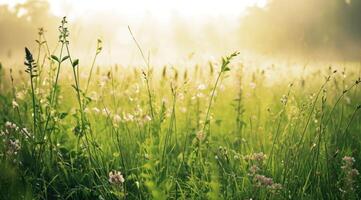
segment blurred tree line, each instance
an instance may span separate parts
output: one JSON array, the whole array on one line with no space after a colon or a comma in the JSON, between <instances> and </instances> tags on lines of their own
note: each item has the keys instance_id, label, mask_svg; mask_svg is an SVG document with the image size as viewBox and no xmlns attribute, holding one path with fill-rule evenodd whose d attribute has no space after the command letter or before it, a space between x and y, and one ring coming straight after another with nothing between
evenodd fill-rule
<instances>
[{"instance_id":1,"label":"blurred tree line","mask_svg":"<svg viewBox=\"0 0 361 200\"><path fill-rule=\"evenodd\" d=\"M270 0L265 8L257 8L255 7L250 9L247 16L243 19L239 29L240 33L240 43L249 48L254 48L266 52L275 53L279 52L281 53L312 54L321 54L324 52L331 53L345 59L357 59L361 57L361 0Z\"/></svg>"},{"instance_id":2,"label":"blurred tree line","mask_svg":"<svg viewBox=\"0 0 361 200\"><path fill-rule=\"evenodd\" d=\"M48 35L52 35L56 34L57 30L57 24L58 18L54 16L50 13L50 8L49 3L45 0L29 0L22 4L18 4L11 10L7 5L1 5L0 8L0 55L4 60L4 56L9 59L16 56L19 51L23 52L24 46L31 46L36 42L34 42L37 37L37 29L41 27L46 27L47 32Z\"/></svg>"}]
</instances>

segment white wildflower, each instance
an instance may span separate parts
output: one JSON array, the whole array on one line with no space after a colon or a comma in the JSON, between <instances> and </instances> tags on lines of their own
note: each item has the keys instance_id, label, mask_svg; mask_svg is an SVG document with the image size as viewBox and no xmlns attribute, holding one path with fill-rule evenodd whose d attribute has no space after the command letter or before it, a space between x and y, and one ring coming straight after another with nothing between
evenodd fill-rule
<instances>
[{"instance_id":1,"label":"white wildflower","mask_svg":"<svg viewBox=\"0 0 361 200\"><path fill-rule=\"evenodd\" d=\"M288 99L286 95L283 95L280 100L283 105L286 105Z\"/></svg>"},{"instance_id":2,"label":"white wildflower","mask_svg":"<svg viewBox=\"0 0 361 200\"><path fill-rule=\"evenodd\" d=\"M152 118L148 115L144 115L143 117L143 121L146 122L148 122L152 120Z\"/></svg>"},{"instance_id":3,"label":"white wildflower","mask_svg":"<svg viewBox=\"0 0 361 200\"><path fill-rule=\"evenodd\" d=\"M187 112L187 108L185 107L181 107L180 110L182 113L186 113Z\"/></svg>"},{"instance_id":4,"label":"white wildflower","mask_svg":"<svg viewBox=\"0 0 361 200\"><path fill-rule=\"evenodd\" d=\"M118 114L115 114L113 117L113 121L114 123L118 123L121 122L122 119L121 118Z\"/></svg>"},{"instance_id":5,"label":"white wildflower","mask_svg":"<svg viewBox=\"0 0 361 200\"><path fill-rule=\"evenodd\" d=\"M19 140L9 140L7 144L7 149L6 153L9 155L17 155L17 154L21 147L20 144Z\"/></svg>"},{"instance_id":6,"label":"white wildflower","mask_svg":"<svg viewBox=\"0 0 361 200\"><path fill-rule=\"evenodd\" d=\"M97 107L95 107L92 109L94 113L98 114L100 111Z\"/></svg>"},{"instance_id":7,"label":"white wildflower","mask_svg":"<svg viewBox=\"0 0 361 200\"><path fill-rule=\"evenodd\" d=\"M135 121L134 120L134 116L132 114L128 113L127 114L123 114L123 119L127 122Z\"/></svg>"},{"instance_id":8,"label":"white wildflower","mask_svg":"<svg viewBox=\"0 0 361 200\"><path fill-rule=\"evenodd\" d=\"M120 185L124 183L124 181L125 181L123 176L120 171L112 171L110 172L109 173L109 182L112 184L116 185Z\"/></svg>"},{"instance_id":9,"label":"white wildflower","mask_svg":"<svg viewBox=\"0 0 361 200\"><path fill-rule=\"evenodd\" d=\"M203 131L198 131L200 132L197 132L196 136L199 141L203 141L205 139L205 135Z\"/></svg>"},{"instance_id":10,"label":"white wildflower","mask_svg":"<svg viewBox=\"0 0 361 200\"><path fill-rule=\"evenodd\" d=\"M19 107L19 105L15 100L15 98L12 102L12 106L15 110L15 108Z\"/></svg>"},{"instance_id":11,"label":"white wildflower","mask_svg":"<svg viewBox=\"0 0 361 200\"><path fill-rule=\"evenodd\" d=\"M255 89L256 87L256 83L254 82L250 82L249 85L251 89Z\"/></svg>"},{"instance_id":12,"label":"white wildflower","mask_svg":"<svg viewBox=\"0 0 361 200\"><path fill-rule=\"evenodd\" d=\"M16 98L20 100L24 100L25 96L24 92L22 91L18 91L20 92L17 92L15 96L16 96Z\"/></svg>"},{"instance_id":13,"label":"white wildflower","mask_svg":"<svg viewBox=\"0 0 361 200\"><path fill-rule=\"evenodd\" d=\"M104 108L102 111L103 116L107 116L111 114L111 112L108 108Z\"/></svg>"},{"instance_id":14,"label":"white wildflower","mask_svg":"<svg viewBox=\"0 0 361 200\"><path fill-rule=\"evenodd\" d=\"M204 84L200 84L197 86L197 90L201 91L206 89L208 87Z\"/></svg>"}]
</instances>

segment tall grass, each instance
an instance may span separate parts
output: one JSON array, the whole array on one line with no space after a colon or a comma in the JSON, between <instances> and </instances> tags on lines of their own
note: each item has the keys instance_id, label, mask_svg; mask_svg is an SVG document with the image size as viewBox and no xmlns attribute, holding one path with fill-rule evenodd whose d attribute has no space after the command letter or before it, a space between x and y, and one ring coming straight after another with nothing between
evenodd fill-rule
<instances>
[{"instance_id":1,"label":"tall grass","mask_svg":"<svg viewBox=\"0 0 361 200\"><path fill-rule=\"evenodd\" d=\"M301 76L292 73L292 68L251 68L237 59L238 52L222 58L218 62L200 63L195 66L171 69L168 65L161 70L152 66L129 27L130 34L139 50L145 66L132 68L119 66L96 68L96 58L101 55L102 43L99 39L89 68L84 68L71 52L70 34L65 17L59 28L59 41L54 51L51 51L43 30L39 33L36 61L28 47L25 52L26 74L4 67L0 65L0 129L0 199L357 199L361 198L361 179L358 171L361 167L361 111L360 70L350 63L345 67L314 67Z\"/></svg>"}]
</instances>

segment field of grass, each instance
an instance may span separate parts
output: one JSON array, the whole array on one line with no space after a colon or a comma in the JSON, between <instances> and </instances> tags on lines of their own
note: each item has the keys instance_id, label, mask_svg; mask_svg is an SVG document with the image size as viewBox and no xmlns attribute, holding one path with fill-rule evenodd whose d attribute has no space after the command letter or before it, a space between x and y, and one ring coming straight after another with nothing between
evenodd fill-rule
<instances>
[{"instance_id":1,"label":"field of grass","mask_svg":"<svg viewBox=\"0 0 361 200\"><path fill-rule=\"evenodd\" d=\"M361 199L361 181L359 173L361 166L361 96L360 81L361 69L359 63L317 64L283 66L276 63L266 67L254 66L239 59L238 52L226 56L217 62L201 63L194 66L153 67L134 38L145 64L141 66L97 66L96 58L102 54L102 42L99 40L92 59L93 65L84 67L71 52L71 46L68 42L69 35L64 18L61 25L59 41L56 50L49 49L42 30L39 31L38 48L24 51L25 65L11 70L11 66L0 66L0 199L214 199Z\"/></svg>"}]
</instances>

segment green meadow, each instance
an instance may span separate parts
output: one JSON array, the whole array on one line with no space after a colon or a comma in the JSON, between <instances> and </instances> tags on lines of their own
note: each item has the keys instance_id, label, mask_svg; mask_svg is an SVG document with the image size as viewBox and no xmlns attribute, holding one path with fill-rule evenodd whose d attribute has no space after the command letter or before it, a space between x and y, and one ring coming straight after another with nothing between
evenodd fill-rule
<instances>
[{"instance_id":1,"label":"green meadow","mask_svg":"<svg viewBox=\"0 0 361 200\"><path fill-rule=\"evenodd\" d=\"M98 40L88 61L93 65L85 66L72 52L71 35L64 17L59 28L59 40L57 44L49 44L42 29L39 30L36 48L25 50L23 56L16 58L25 65L13 66L0 66L0 199L207 199L361 199L361 181L359 173L361 169L361 69L359 63L297 63L293 64L277 63L258 65L245 61L238 52L232 52L213 61L175 66L154 66L141 45L129 30L144 64L134 66L111 65L107 66L97 65L97 59L103 54L102 41Z\"/></svg>"}]
</instances>

